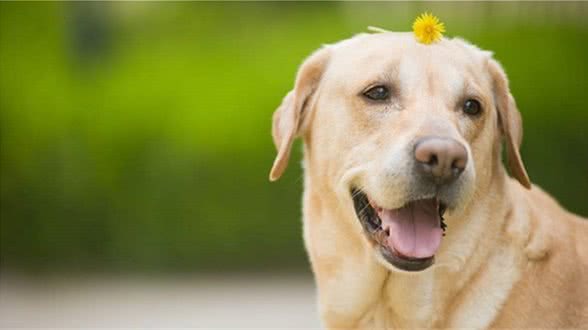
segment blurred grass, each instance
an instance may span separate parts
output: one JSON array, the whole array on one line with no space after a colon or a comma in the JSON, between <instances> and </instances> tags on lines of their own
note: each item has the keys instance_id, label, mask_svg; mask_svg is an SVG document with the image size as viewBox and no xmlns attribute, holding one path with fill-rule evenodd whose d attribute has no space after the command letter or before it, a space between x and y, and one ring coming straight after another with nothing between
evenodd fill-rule
<instances>
[{"instance_id":1,"label":"blurred grass","mask_svg":"<svg viewBox=\"0 0 588 330\"><path fill-rule=\"evenodd\" d=\"M282 181L270 185L266 178L275 152L269 134L271 114L291 87L296 69L302 59L322 44L343 39L374 25L393 30L408 30L416 14L430 9L444 20L451 36L458 35L492 51L505 67L526 126L523 156L532 180L556 196L567 209L588 216L588 116L584 98L588 85L588 27L584 19L588 3L535 4L513 3L366 3L0 3L0 227L1 266L43 271L62 270L163 271L251 269L258 270L299 269L306 263L302 245L300 215L301 174L296 156Z\"/></svg>"}]
</instances>

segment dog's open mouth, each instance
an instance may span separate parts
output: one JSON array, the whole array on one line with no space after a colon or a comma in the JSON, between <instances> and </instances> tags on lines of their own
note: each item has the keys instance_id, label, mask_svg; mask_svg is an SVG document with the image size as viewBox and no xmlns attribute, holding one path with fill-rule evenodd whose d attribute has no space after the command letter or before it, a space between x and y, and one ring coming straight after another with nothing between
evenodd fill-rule
<instances>
[{"instance_id":1,"label":"dog's open mouth","mask_svg":"<svg viewBox=\"0 0 588 330\"><path fill-rule=\"evenodd\" d=\"M351 192L357 216L368 236L379 248L382 255L388 262L400 269L407 271L418 271L426 269L434 263L434 256L438 249L446 226L443 221L443 215L447 206L436 198L416 200L410 202L398 209L386 209L378 206L363 192L358 189L352 189Z\"/></svg>"}]
</instances>

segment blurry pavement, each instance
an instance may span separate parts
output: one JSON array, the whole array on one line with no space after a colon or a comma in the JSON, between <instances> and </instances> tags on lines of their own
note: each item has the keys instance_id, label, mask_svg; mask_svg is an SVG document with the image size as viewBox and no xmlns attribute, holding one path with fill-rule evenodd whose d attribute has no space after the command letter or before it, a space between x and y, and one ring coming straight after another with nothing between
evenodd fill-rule
<instances>
[{"instance_id":1,"label":"blurry pavement","mask_svg":"<svg viewBox=\"0 0 588 330\"><path fill-rule=\"evenodd\" d=\"M146 327L157 328L182 327L227 328L316 328L320 326L316 310L314 286L311 278L273 275L198 276L141 278L125 277L107 277L43 279L39 280L1 274L0 279L0 328L35 328Z\"/></svg>"}]
</instances>

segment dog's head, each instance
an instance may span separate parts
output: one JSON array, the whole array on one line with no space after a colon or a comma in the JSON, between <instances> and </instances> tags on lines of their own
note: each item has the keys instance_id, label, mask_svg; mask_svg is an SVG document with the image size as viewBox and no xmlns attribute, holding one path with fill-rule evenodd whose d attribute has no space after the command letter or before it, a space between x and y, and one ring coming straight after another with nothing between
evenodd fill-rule
<instances>
[{"instance_id":1,"label":"dog's head","mask_svg":"<svg viewBox=\"0 0 588 330\"><path fill-rule=\"evenodd\" d=\"M464 210L481 187L488 187L501 167L501 139L505 141L509 167L512 174L524 187L531 187L518 150L522 139L521 118L509 90L505 73L489 52L483 51L459 39L443 39L431 45L418 44L411 33L382 33L360 35L333 45L323 47L308 58L300 68L294 87L274 114L272 133L278 154L270 174L271 181L278 179L287 165L292 143L297 136L303 136L306 144L307 171L314 183L319 182L355 211L370 243L378 249L385 260L400 269L412 271L425 269L432 264L445 228L443 217L445 211L456 214Z\"/></svg>"}]
</instances>

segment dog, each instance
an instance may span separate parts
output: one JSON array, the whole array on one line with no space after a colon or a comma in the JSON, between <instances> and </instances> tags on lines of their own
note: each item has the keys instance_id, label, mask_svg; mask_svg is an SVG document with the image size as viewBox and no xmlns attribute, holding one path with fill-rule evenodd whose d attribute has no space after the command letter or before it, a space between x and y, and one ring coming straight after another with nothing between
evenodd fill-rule
<instances>
[{"instance_id":1,"label":"dog","mask_svg":"<svg viewBox=\"0 0 588 330\"><path fill-rule=\"evenodd\" d=\"M286 168L294 138L302 137L304 151L303 236L316 281L321 320L326 328L439 328L456 327L479 328L567 328L588 327L588 221L563 210L554 199L530 182L519 151L522 138L522 122L504 71L492 54L458 38L444 38L431 45L419 44L411 33L384 32L375 34L363 34L320 48L305 60L298 71L293 90L287 94L273 116L272 133L277 155L270 173L270 181L278 180ZM505 150L510 177L501 160L503 143Z\"/></svg>"}]
</instances>

